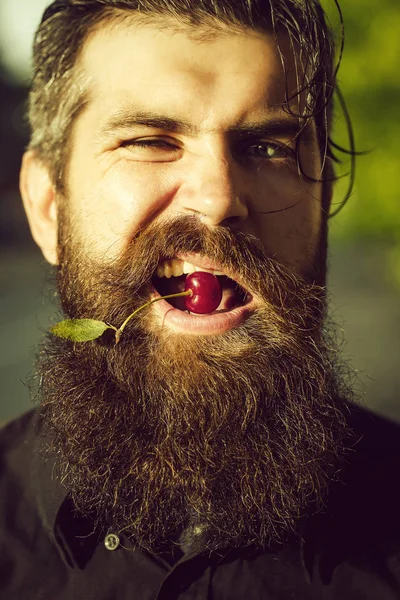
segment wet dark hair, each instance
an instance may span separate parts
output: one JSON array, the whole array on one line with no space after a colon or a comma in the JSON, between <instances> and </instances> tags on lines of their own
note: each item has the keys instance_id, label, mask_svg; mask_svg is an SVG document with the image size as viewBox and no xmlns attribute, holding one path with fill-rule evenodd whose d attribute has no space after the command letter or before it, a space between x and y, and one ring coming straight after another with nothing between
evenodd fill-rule
<instances>
[{"instance_id":1,"label":"wet dark hair","mask_svg":"<svg viewBox=\"0 0 400 600\"><path fill-rule=\"evenodd\" d=\"M223 35L222 26L227 25L230 31L240 31L246 28L274 34L279 50L281 34L288 35L298 68L298 87L296 95L305 93L307 100L305 108L299 116L305 120L314 119L317 127L318 140L324 167L323 172L324 181L334 181L334 163L340 163L334 151L348 152L351 156L351 171L349 189L340 205L330 216L336 214L350 197L354 182L355 156L353 131L343 98L337 85L336 77L343 50L343 17L337 0L333 0L338 12L341 28L339 47L336 52L334 38L319 0L56 0L46 10L35 37L33 60L34 71L29 104L29 118L31 129L31 140L29 146L48 167L57 188L62 189L68 162L70 133L74 120L87 101L84 80L80 77L78 59L83 45L89 34L103 22L123 20L134 15L136 23L156 24L158 28L184 31L194 40L202 42L218 33ZM348 125L350 150L346 151L331 140L333 96L336 92ZM293 114L293 108L289 108L289 101L293 100L287 89L285 109ZM286 73L284 55L280 52L283 67ZM329 201L326 201L325 211L329 211ZM303 176L310 179L303 171L298 161Z\"/></svg>"}]
</instances>

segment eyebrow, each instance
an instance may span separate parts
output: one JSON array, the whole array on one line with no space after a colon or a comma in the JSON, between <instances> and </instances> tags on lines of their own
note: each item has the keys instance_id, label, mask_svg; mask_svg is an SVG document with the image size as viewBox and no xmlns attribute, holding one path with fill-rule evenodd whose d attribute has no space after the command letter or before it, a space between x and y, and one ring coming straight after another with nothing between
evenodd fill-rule
<instances>
[{"instance_id":1,"label":"eyebrow","mask_svg":"<svg viewBox=\"0 0 400 600\"><path fill-rule=\"evenodd\" d=\"M110 116L100 131L101 136L109 136L116 131L123 130L132 129L136 127L144 127L158 129L171 133L175 133L190 136L194 136L200 134L200 128L187 121L182 120L159 114L151 111L133 110L129 110L123 109ZM238 138L261 137L277 136L278 137L296 137L302 130L306 131L309 128L304 128L304 119L287 115L271 117L257 123L252 123L241 125L236 125L228 128L227 132Z\"/></svg>"}]
</instances>

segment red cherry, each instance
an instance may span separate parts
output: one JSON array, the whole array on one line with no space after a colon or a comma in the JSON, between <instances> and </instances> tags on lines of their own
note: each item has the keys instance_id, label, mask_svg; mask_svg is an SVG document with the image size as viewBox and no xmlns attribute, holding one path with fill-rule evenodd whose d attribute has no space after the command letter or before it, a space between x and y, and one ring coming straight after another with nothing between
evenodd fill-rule
<instances>
[{"instance_id":1,"label":"red cherry","mask_svg":"<svg viewBox=\"0 0 400 600\"><path fill-rule=\"evenodd\" d=\"M222 292L220 284L216 276L206 272L197 271L188 275L185 281L185 291L191 290L193 292L192 296L185 297L185 306L188 311L198 314L207 314L211 313L217 309L222 299Z\"/></svg>"}]
</instances>

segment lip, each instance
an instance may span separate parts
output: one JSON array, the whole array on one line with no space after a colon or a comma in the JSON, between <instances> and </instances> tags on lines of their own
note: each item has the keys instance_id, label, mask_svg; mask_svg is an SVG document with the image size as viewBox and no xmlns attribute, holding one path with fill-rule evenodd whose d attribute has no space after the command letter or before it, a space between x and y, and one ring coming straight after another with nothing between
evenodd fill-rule
<instances>
[{"instance_id":1,"label":"lip","mask_svg":"<svg viewBox=\"0 0 400 600\"><path fill-rule=\"evenodd\" d=\"M229 311L206 315L193 315L172 307L167 301L163 300L154 303L153 308L161 322L163 326L167 326L179 333L203 335L210 335L221 334L228 331L244 322L255 311L256 304L253 298L249 303ZM153 298L162 297L153 286L152 295Z\"/></svg>"}]
</instances>

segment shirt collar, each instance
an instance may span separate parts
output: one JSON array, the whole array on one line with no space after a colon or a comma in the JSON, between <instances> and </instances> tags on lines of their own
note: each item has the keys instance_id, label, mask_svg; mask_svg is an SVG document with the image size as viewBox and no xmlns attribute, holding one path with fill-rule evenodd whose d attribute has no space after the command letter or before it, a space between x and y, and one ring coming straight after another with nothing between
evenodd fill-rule
<instances>
[{"instance_id":1,"label":"shirt collar","mask_svg":"<svg viewBox=\"0 0 400 600\"><path fill-rule=\"evenodd\" d=\"M43 432L43 425L40 411L37 411L34 420L35 443L32 474L33 487L39 512L39 516L43 526L52 541L58 549L64 562L71 567L77 567L83 569L93 555L97 545L100 541L102 532L95 531L94 523L92 519L85 517L76 510L70 493L60 482L56 476L56 459L48 455L47 449L48 445L46 436Z\"/></svg>"}]
</instances>

